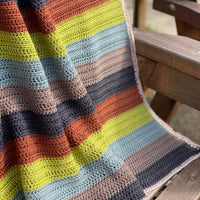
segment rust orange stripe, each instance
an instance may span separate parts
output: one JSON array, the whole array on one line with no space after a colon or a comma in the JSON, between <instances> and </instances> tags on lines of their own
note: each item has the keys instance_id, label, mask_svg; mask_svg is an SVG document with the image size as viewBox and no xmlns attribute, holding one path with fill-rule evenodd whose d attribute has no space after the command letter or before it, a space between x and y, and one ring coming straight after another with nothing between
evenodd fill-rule
<instances>
[{"instance_id":1,"label":"rust orange stripe","mask_svg":"<svg viewBox=\"0 0 200 200\"><path fill-rule=\"evenodd\" d=\"M110 97L102 103L96 106L96 110L94 114L80 118L71 123L69 126L64 128L65 134L58 137L49 137L41 135L36 134L13 140L7 143L3 151L0 155L0 179L5 175L10 168L17 164L27 164L33 162L39 158L48 157L57 157L59 158L68 156L71 152L71 148L78 146L85 140L93 133L98 131L104 123L110 119L115 117L133 108L142 103L142 100L139 94L136 86L135 86L124 91Z\"/></svg>"},{"instance_id":2,"label":"rust orange stripe","mask_svg":"<svg viewBox=\"0 0 200 200\"><path fill-rule=\"evenodd\" d=\"M50 34L56 30L55 26L61 22L74 16L82 13L90 9L98 6L110 0L78 0L74 1L60 0L50 1L42 8L38 10L33 10L30 8L25 9L20 11L15 1L4 2L6 3L0 3L0 14L1 12L0 21L0 30L12 33L23 32L28 31L29 33L40 32L46 34Z\"/></svg>"}]
</instances>

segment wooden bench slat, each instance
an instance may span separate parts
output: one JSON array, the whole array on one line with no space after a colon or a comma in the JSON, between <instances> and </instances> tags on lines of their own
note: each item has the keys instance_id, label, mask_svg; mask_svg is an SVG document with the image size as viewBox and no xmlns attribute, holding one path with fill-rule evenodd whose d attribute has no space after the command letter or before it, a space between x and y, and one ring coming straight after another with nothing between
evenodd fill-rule
<instances>
[{"instance_id":1,"label":"wooden bench slat","mask_svg":"<svg viewBox=\"0 0 200 200\"><path fill-rule=\"evenodd\" d=\"M146 195L145 200L152 200L155 196L160 190L163 186L165 184L162 185L159 187L155 189L150 192L146 193Z\"/></svg>"},{"instance_id":2,"label":"wooden bench slat","mask_svg":"<svg viewBox=\"0 0 200 200\"><path fill-rule=\"evenodd\" d=\"M157 92L153 99L151 103L151 108L155 111L158 116L166 122L169 123L171 120L173 116L178 108L180 104L179 102L169 98Z\"/></svg>"},{"instance_id":3,"label":"wooden bench slat","mask_svg":"<svg viewBox=\"0 0 200 200\"><path fill-rule=\"evenodd\" d=\"M200 158L191 163L185 168L178 175L156 199L157 200L199 200L200 198Z\"/></svg>"},{"instance_id":4,"label":"wooden bench slat","mask_svg":"<svg viewBox=\"0 0 200 200\"><path fill-rule=\"evenodd\" d=\"M156 63L139 55L137 55L138 62L139 68L140 78L142 83L144 94L146 90L147 92L147 83L156 65Z\"/></svg>"},{"instance_id":5,"label":"wooden bench slat","mask_svg":"<svg viewBox=\"0 0 200 200\"><path fill-rule=\"evenodd\" d=\"M198 79L200 79L200 42L186 37L163 34L158 33L149 31L145 31L134 28L134 31L136 43L136 49L138 54L154 61L175 69L181 72L185 73Z\"/></svg>"},{"instance_id":6,"label":"wooden bench slat","mask_svg":"<svg viewBox=\"0 0 200 200\"><path fill-rule=\"evenodd\" d=\"M173 16L195 26L195 27L200 29L200 4L196 2L185 0L154 0L153 7L155 9L163 12ZM170 9L170 4L174 6L172 7L175 9ZM199 0L197 1L200 2Z\"/></svg>"},{"instance_id":7,"label":"wooden bench slat","mask_svg":"<svg viewBox=\"0 0 200 200\"><path fill-rule=\"evenodd\" d=\"M199 105L200 99L200 81L197 79L170 68L167 67L158 63L149 80L147 84L147 87L149 87L164 95L194 108L200 110L200 103Z\"/></svg>"},{"instance_id":8,"label":"wooden bench slat","mask_svg":"<svg viewBox=\"0 0 200 200\"><path fill-rule=\"evenodd\" d=\"M176 20L175 18L176 24L178 35L186 36L187 37L200 41L200 29L197 28L186 22L185 22L182 20L176 18Z\"/></svg>"}]
</instances>

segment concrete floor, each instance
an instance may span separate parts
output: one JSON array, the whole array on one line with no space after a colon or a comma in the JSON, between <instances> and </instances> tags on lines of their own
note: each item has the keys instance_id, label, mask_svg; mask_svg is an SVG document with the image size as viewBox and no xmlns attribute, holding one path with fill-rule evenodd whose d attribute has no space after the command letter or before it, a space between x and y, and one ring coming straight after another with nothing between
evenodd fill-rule
<instances>
[{"instance_id":1,"label":"concrete floor","mask_svg":"<svg viewBox=\"0 0 200 200\"><path fill-rule=\"evenodd\" d=\"M200 144L200 111L198 111L187 106L182 104L178 109L173 118L170 124L174 129L175 130L181 133L195 142ZM177 35L175 21L173 17L163 13L156 11L152 9L152 4L153 0L147 0L147 10L146 17L147 15L146 24L146 28L149 30L156 31L161 33L172 34ZM128 11L131 19L131 23L133 20L133 11L134 1L132 0L125 0L127 5ZM147 99L150 103L155 93L154 91L150 91L150 92Z\"/></svg>"}]
</instances>

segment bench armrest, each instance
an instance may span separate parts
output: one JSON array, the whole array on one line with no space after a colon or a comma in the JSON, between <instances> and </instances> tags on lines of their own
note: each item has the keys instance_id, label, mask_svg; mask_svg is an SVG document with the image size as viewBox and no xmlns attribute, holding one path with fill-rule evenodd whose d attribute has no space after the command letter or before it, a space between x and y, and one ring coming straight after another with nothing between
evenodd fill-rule
<instances>
[{"instance_id":1,"label":"bench armrest","mask_svg":"<svg viewBox=\"0 0 200 200\"><path fill-rule=\"evenodd\" d=\"M178 36L158 33L134 28L134 32L136 43L137 53L140 55L160 63L179 71L194 77L200 79L200 42L183 36Z\"/></svg>"},{"instance_id":2,"label":"bench armrest","mask_svg":"<svg viewBox=\"0 0 200 200\"><path fill-rule=\"evenodd\" d=\"M154 0L153 4L153 8L156 10L161 11L168 14L173 16L178 19L180 19L190 24L199 29L200 29L200 0L196 0L198 1L196 2L189 0Z\"/></svg>"},{"instance_id":3,"label":"bench armrest","mask_svg":"<svg viewBox=\"0 0 200 200\"><path fill-rule=\"evenodd\" d=\"M199 110L200 110L200 42L186 37L163 34L158 33L149 31L141 30L134 27L134 32L136 44L136 49L138 57L140 70L141 79L144 87L151 88L162 94L175 100L188 105Z\"/></svg>"}]
</instances>

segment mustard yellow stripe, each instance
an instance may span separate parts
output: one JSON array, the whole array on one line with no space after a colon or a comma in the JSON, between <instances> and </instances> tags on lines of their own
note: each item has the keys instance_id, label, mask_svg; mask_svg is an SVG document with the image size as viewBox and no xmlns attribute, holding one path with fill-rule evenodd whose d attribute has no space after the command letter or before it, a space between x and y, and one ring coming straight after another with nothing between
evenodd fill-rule
<instances>
[{"instance_id":1,"label":"mustard yellow stripe","mask_svg":"<svg viewBox=\"0 0 200 200\"><path fill-rule=\"evenodd\" d=\"M64 21L57 25L56 26L56 32L46 35L39 33L35 33L29 34L28 32L16 33L9 33L0 31L0 39L1 37L0 46L0 58L8 58L23 61L30 61L39 59L39 58L48 56L55 57L60 57L66 54L66 46L76 41L92 36L102 30L122 22L125 20L120 0L111 0L97 7L91 9L86 12L82 13Z\"/></svg>"},{"instance_id":2,"label":"mustard yellow stripe","mask_svg":"<svg viewBox=\"0 0 200 200\"><path fill-rule=\"evenodd\" d=\"M66 45L68 45L81 39L83 39L91 36L96 34L98 32L117 24L122 22L126 20L125 19L122 8L120 0L110 0L110 1L101 5L100 6L89 11L76 16L66 21L64 21L57 25L56 27L62 37L62 39ZM66 32L66 29L71 30ZM71 28L69 27L73 27L73 29ZM90 23L85 23L88 22Z\"/></svg>"},{"instance_id":3,"label":"mustard yellow stripe","mask_svg":"<svg viewBox=\"0 0 200 200\"><path fill-rule=\"evenodd\" d=\"M17 165L10 169L6 175L0 181L0 200L11 199L22 189L25 191L31 191L42 187L49 182L55 180L60 179L77 174L79 171L81 166L94 160L99 158L106 150L111 143L117 140L150 121L154 119L149 113L146 108L144 104L142 104L129 111L125 112L118 116L109 120L103 125L101 130L93 134L87 139L79 146L72 149L72 154L64 158L47 158L39 159L33 163L22 165Z\"/></svg>"}]
</instances>

